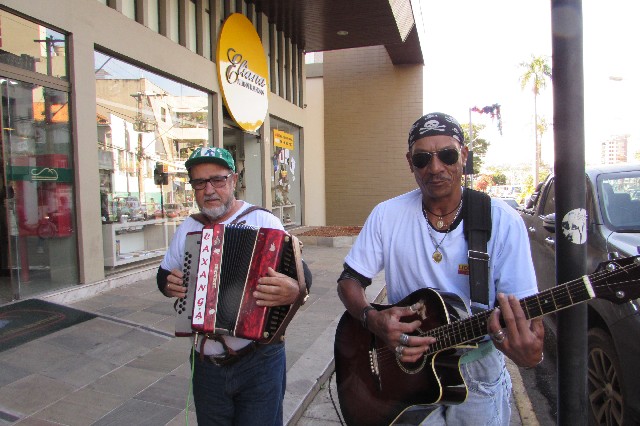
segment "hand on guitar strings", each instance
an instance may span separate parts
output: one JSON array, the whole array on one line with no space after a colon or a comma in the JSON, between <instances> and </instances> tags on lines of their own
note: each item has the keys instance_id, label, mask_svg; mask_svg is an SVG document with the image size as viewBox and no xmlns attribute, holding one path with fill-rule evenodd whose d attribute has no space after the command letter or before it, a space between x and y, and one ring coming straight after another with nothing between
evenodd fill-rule
<instances>
[{"instance_id":1,"label":"hand on guitar strings","mask_svg":"<svg viewBox=\"0 0 640 426\"><path fill-rule=\"evenodd\" d=\"M253 294L256 299L257 306L266 306L271 307L276 306L291 305L298 299L300 290L298 282L292 278L284 274L280 273L269 267L267 275L258 279L258 284Z\"/></svg>"},{"instance_id":2,"label":"hand on guitar strings","mask_svg":"<svg viewBox=\"0 0 640 426\"><path fill-rule=\"evenodd\" d=\"M173 269L167 277L167 284L164 289L165 296L170 297L182 298L186 296L187 288L184 284L183 273L180 269Z\"/></svg>"},{"instance_id":3,"label":"hand on guitar strings","mask_svg":"<svg viewBox=\"0 0 640 426\"><path fill-rule=\"evenodd\" d=\"M540 317L532 320L527 319L519 301L514 295L507 296L500 292L497 296L499 305L490 316L488 324L488 333L491 337L495 346L520 367L530 367L535 366L541 361L542 357L544 334L544 326ZM500 318L507 327L503 329L500 322Z\"/></svg>"},{"instance_id":4,"label":"hand on guitar strings","mask_svg":"<svg viewBox=\"0 0 640 426\"><path fill-rule=\"evenodd\" d=\"M436 339L430 336L425 336L411 335L423 322L417 319L411 322L401 322L402 318L416 314L416 309L412 306L408 307L394 307L379 311L375 310L370 312L368 316L368 329L384 341L389 349L394 353L396 357L403 362L416 362L425 354L431 344L435 343Z\"/></svg>"}]
</instances>

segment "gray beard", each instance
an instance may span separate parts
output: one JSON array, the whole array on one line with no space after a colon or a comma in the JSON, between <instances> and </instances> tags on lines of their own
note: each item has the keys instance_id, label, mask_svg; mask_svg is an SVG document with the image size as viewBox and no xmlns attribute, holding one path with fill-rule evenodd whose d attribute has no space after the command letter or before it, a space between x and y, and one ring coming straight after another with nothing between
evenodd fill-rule
<instances>
[{"instance_id":1,"label":"gray beard","mask_svg":"<svg viewBox=\"0 0 640 426\"><path fill-rule=\"evenodd\" d=\"M210 218L210 220L214 221L220 218L226 214L231 208L234 202L234 198L230 198L229 202L219 207L211 208L207 208L205 207L201 208L201 212Z\"/></svg>"}]
</instances>

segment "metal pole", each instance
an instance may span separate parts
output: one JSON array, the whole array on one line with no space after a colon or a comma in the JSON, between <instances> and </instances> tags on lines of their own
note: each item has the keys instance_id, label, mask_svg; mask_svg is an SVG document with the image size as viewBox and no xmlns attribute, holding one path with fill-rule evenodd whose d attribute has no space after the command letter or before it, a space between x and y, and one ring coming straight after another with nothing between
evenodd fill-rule
<instances>
[{"instance_id":1,"label":"metal pole","mask_svg":"<svg viewBox=\"0 0 640 426\"><path fill-rule=\"evenodd\" d=\"M552 31L554 115L556 214L556 278L558 283L564 283L584 275L586 267L586 240L587 236L584 125L583 33L582 0L551 0ZM587 308L585 304L581 304L559 312L557 340L558 352L558 425L588 425L587 372ZM581 235L563 233L563 227L583 229Z\"/></svg>"}]
</instances>

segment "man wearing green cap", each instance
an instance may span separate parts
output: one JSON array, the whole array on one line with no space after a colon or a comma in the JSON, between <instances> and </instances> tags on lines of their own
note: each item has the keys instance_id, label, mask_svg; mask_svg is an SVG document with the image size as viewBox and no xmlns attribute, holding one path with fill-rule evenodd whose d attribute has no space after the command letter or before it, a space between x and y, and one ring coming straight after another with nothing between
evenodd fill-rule
<instances>
[{"instance_id":1,"label":"man wearing green cap","mask_svg":"<svg viewBox=\"0 0 640 426\"><path fill-rule=\"evenodd\" d=\"M226 335L222 343L211 339L196 343L196 353L192 360L194 371L192 381L198 423L204 425L281 425L283 421L283 403L286 381L286 365L284 344L257 345L251 341ZM186 288L183 284L182 266L187 233L201 231L205 223L238 223L239 218L248 225L285 230L277 217L244 201L235 199L234 193L238 177L231 153L223 148L198 147L185 163L201 214L189 217L178 227L165 256L158 269L157 281L160 291L168 297L183 298L186 294ZM270 268L267 276L260 278L254 295L261 306L273 306L292 305L300 296L298 282L293 279ZM305 281L309 287L311 276L305 264Z\"/></svg>"}]
</instances>

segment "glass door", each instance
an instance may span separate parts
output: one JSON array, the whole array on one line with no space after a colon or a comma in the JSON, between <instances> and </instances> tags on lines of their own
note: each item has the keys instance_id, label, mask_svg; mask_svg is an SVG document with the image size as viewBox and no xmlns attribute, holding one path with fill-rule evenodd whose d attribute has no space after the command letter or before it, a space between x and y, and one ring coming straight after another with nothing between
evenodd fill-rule
<instances>
[{"instance_id":1,"label":"glass door","mask_svg":"<svg viewBox=\"0 0 640 426\"><path fill-rule=\"evenodd\" d=\"M0 195L2 210L0 218L0 295L2 301L19 299L78 283L76 226L74 210L72 146L69 118L68 93L9 78L0 77L0 88L2 92L1 113L2 134L1 138Z\"/></svg>"}]
</instances>

